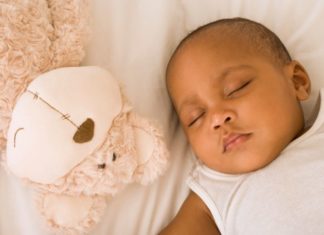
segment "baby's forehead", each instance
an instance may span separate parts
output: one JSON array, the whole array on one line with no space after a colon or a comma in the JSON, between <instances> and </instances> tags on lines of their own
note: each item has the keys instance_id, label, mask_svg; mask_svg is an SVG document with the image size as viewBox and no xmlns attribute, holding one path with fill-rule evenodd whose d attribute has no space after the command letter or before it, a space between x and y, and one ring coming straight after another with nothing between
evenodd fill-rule
<instances>
[{"instance_id":1,"label":"baby's forehead","mask_svg":"<svg viewBox=\"0 0 324 235\"><path fill-rule=\"evenodd\" d=\"M208 35L204 34L189 40L180 47L174 55L170 64L173 65L173 68L183 67L184 64L187 65L184 61L195 61L199 62L206 61L206 58L210 58L212 60L215 56L220 60L217 60L219 66L219 62L225 62L229 59L236 59L250 57L252 56L263 57L266 59L271 56L257 48L254 43L253 43L244 36L240 37L236 35L221 34L213 35Z\"/></svg>"},{"instance_id":2,"label":"baby's forehead","mask_svg":"<svg viewBox=\"0 0 324 235\"><path fill-rule=\"evenodd\" d=\"M198 31L192 34L190 34L183 40L179 46L178 50L189 48L193 46L199 45L212 44L223 44L228 42L229 41L240 41L245 44L248 45L252 45L253 43L250 39L251 35L249 35L245 32L243 32L233 27L226 25L220 25L218 26L212 27L204 29L205 30Z\"/></svg>"},{"instance_id":3,"label":"baby's forehead","mask_svg":"<svg viewBox=\"0 0 324 235\"><path fill-rule=\"evenodd\" d=\"M249 53L261 55L276 64L283 65L291 60L290 56L284 45L274 33L262 25L254 22L244 21L242 22L234 23L214 24L203 26L197 30L191 33L185 38L181 42L172 56L177 58L180 53L183 57L184 51L192 50L192 48L211 44L222 48L225 49L231 43L236 45L235 48L241 51L248 51ZM213 47L209 48L213 50ZM173 58L169 61L171 62Z\"/></svg>"}]
</instances>

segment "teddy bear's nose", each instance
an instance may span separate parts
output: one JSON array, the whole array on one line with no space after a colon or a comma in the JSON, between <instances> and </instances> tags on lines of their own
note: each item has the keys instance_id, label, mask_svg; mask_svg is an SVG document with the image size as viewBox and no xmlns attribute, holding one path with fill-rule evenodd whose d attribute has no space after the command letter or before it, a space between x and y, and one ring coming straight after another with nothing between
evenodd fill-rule
<instances>
[{"instance_id":1,"label":"teddy bear's nose","mask_svg":"<svg viewBox=\"0 0 324 235\"><path fill-rule=\"evenodd\" d=\"M95 124L93 120L89 118L87 118L78 128L76 132L73 137L73 140L77 143L84 143L89 141L93 138L94 134L94 130Z\"/></svg>"}]
</instances>

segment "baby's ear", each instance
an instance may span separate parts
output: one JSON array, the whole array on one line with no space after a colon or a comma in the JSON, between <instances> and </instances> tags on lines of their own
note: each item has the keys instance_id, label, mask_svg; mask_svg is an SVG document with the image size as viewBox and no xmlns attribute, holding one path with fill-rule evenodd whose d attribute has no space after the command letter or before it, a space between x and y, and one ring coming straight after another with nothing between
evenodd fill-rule
<instances>
[{"instance_id":1,"label":"baby's ear","mask_svg":"<svg viewBox=\"0 0 324 235\"><path fill-rule=\"evenodd\" d=\"M291 74L292 81L293 83L297 98L301 101L308 99L311 89L311 83L308 75L307 72L303 66L297 61L293 60L289 65L290 66Z\"/></svg>"},{"instance_id":2,"label":"baby's ear","mask_svg":"<svg viewBox=\"0 0 324 235\"><path fill-rule=\"evenodd\" d=\"M134 174L135 180L143 184L148 184L154 180L165 171L167 166L169 155L167 148L160 129L147 120L143 118L132 112L130 115L131 124L134 130L135 141L136 145L137 158L138 164Z\"/></svg>"}]
</instances>

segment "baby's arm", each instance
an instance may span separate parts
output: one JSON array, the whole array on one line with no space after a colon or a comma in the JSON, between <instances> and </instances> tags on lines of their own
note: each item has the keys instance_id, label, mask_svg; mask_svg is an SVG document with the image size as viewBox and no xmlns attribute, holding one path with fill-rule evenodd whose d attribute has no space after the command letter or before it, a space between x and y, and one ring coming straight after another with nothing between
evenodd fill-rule
<instances>
[{"instance_id":1,"label":"baby's arm","mask_svg":"<svg viewBox=\"0 0 324 235\"><path fill-rule=\"evenodd\" d=\"M215 223L209 210L202 200L194 192L190 192L187 198L184 202L178 213L171 223L165 228L161 231L159 235L177 235L181 234L192 235L202 234L207 235L221 235Z\"/></svg>"}]
</instances>

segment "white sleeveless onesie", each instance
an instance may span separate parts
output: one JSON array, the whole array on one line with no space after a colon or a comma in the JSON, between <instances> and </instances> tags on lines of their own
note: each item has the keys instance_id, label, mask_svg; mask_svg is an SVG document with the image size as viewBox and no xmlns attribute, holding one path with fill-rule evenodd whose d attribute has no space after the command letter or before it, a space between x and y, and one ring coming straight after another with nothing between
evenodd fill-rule
<instances>
[{"instance_id":1,"label":"white sleeveless onesie","mask_svg":"<svg viewBox=\"0 0 324 235\"><path fill-rule=\"evenodd\" d=\"M190 175L187 181L188 185L204 202L208 207L222 235L319 235L324 234L324 88L321 92L321 103L319 112L316 120L311 128L301 136L290 143L277 159L264 168L251 173L239 175L233 175L220 173L198 164Z\"/></svg>"}]
</instances>

